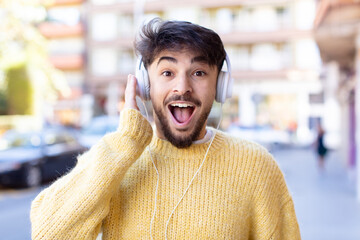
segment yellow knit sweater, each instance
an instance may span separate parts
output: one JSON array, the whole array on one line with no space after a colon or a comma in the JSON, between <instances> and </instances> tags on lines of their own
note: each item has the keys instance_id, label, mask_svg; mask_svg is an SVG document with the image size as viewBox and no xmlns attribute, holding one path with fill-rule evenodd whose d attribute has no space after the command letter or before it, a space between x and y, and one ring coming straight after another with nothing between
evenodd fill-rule
<instances>
[{"instance_id":1,"label":"yellow knit sweater","mask_svg":"<svg viewBox=\"0 0 360 240\"><path fill-rule=\"evenodd\" d=\"M107 135L89 151L79 157L77 166L68 174L57 181L38 195L31 206L32 238L51 240L95 239L102 230L102 239L150 239L150 224L153 211L157 176L150 157L147 144L159 171L159 183L156 214L152 227L153 239L164 239L166 221L191 180L203 159L209 143L195 144L185 149L178 149L167 142L156 137L149 123L138 111L130 109L122 112L118 131ZM230 137L219 131L216 135L204 165L170 220L167 232L167 239L300 239L299 229L292 200L282 174L272 156L262 147L254 143Z\"/></svg>"}]
</instances>

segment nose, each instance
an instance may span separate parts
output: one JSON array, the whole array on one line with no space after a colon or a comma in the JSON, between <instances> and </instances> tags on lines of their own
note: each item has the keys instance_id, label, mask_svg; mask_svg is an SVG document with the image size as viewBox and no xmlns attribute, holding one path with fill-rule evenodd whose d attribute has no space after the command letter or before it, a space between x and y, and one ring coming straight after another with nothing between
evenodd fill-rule
<instances>
[{"instance_id":1,"label":"nose","mask_svg":"<svg viewBox=\"0 0 360 240\"><path fill-rule=\"evenodd\" d=\"M179 95L183 95L186 93L191 92L193 91L191 81L191 77L186 74L180 74L173 80L175 80L174 89L173 87L173 92L179 94Z\"/></svg>"}]
</instances>

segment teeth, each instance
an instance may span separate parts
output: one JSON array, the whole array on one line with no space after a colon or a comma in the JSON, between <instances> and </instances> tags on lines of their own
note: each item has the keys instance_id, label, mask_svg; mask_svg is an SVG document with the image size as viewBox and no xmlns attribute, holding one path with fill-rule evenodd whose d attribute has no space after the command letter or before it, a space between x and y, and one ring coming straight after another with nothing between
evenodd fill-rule
<instances>
[{"instance_id":1,"label":"teeth","mask_svg":"<svg viewBox=\"0 0 360 240\"><path fill-rule=\"evenodd\" d=\"M184 103L175 103L170 105L173 107L181 107L179 108L193 107L193 105Z\"/></svg>"}]
</instances>

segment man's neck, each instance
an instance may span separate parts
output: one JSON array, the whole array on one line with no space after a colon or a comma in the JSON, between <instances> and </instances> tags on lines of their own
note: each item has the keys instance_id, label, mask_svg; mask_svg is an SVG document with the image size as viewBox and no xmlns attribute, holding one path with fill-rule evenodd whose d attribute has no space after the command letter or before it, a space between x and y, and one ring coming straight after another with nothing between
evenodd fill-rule
<instances>
[{"instance_id":1,"label":"man's neck","mask_svg":"<svg viewBox=\"0 0 360 240\"><path fill-rule=\"evenodd\" d=\"M213 131L210 129L205 129L205 135L200 139L193 141L193 144L200 144L205 143L210 141L212 136L213 136ZM155 132L157 137L163 140L169 141L167 139L160 134L159 133L158 131L153 131ZM156 127L155 128L156 130Z\"/></svg>"},{"instance_id":2,"label":"man's neck","mask_svg":"<svg viewBox=\"0 0 360 240\"><path fill-rule=\"evenodd\" d=\"M193 144L200 144L205 143L210 141L213 135L213 134L212 130L208 129L206 129L206 133L204 137L201 139L193 141Z\"/></svg>"}]
</instances>

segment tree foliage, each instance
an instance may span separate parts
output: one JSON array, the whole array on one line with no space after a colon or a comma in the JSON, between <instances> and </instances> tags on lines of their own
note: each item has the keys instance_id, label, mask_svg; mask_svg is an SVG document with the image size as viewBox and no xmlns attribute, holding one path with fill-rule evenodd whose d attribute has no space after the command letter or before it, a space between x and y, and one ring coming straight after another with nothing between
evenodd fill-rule
<instances>
[{"instance_id":1,"label":"tree foliage","mask_svg":"<svg viewBox=\"0 0 360 240\"><path fill-rule=\"evenodd\" d=\"M13 66L7 70L6 79L7 77L7 88L8 112L11 115L30 115L34 113L34 92L33 85L31 81L25 64L21 64Z\"/></svg>"},{"instance_id":2,"label":"tree foliage","mask_svg":"<svg viewBox=\"0 0 360 240\"><path fill-rule=\"evenodd\" d=\"M8 114L34 114L35 97L40 98L46 101L52 101L56 99L59 94L65 94L69 91L66 81L61 72L53 67L48 60L47 45L47 41L35 27L39 22L43 21L46 16L46 9L41 5L40 0L0 0L0 99L0 115L2 112L2 105L5 99Z\"/></svg>"}]
</instances>

